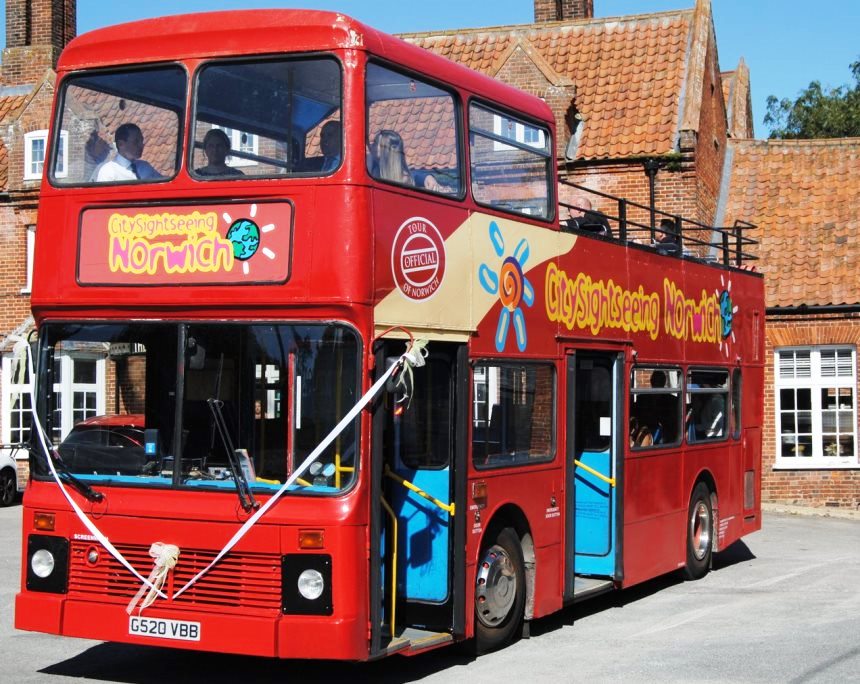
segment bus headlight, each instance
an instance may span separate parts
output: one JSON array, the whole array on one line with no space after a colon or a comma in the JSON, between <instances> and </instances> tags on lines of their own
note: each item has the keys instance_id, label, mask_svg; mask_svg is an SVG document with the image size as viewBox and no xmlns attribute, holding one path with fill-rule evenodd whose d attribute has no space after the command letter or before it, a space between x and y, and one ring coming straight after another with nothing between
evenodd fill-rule
<instances>
[{"instance_id":1,"label":"bus headlight","mask_svg":"<svg viewBox=\"0 0 860 684\"><path fill-rule=\"evenodd\" d=\"M70 548L69 541L63 537L35 534L31 534L27 540L27 559L26 588L30 591L57 593L66 593L68 580Z\"/></svg>"},{"instance_id":2,"label":"bus headlight","mask_svg":"<svg viewBox=\"0 0 860 684\"><path fill-rule=\"evenodd\" d=\"M309 569L303 571L299 576L297 583L299 593L306 599L311 600L315 600L319 598L323 591L325 584L322 574L317 570Z\"/></svg>"},{"instance_id":3,"label":"bus headlight","mask_svg":"<svg viewBox=\"0 0 860 684\"><path fill-rule=\"evenodd\" d=\"M295 553L282 556L282 613L292 615L331 615L333 611L332 582L332 558L329 554Z\"/></svg>"},{"instance_id":4,"label":"bus headlight","mask_svg":"<svg viewBox=\"0 0 860 684\"><path fill-rule=\"evenodd\" d=\"M48 577L54 571L55 561L53 554L49 551L45 549L39 549L31 557L30 565L33 573L38 577L43 579Z\"/></svg>"}]
</instances>

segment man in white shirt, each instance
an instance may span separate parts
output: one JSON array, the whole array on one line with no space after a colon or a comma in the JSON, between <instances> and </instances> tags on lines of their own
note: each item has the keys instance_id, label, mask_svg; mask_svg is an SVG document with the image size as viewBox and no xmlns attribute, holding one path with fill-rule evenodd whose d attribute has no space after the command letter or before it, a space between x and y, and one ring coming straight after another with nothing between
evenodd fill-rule
<instances>
[{"instance_id":1,"label":"man in white shirt","mask_svg":"<svg viewBox=\"0 0 860 684\"><path fill-rule=\"evenodd\" d=\"M142 132L137 125L130 123L124 123L116 130L115 139L117 152L114 158L101 165L96 172L95 181L100 182L132 181L157 179L164 178L149 163L141 159L144 147L144 140Z\"/></svg>"}]
</instances>

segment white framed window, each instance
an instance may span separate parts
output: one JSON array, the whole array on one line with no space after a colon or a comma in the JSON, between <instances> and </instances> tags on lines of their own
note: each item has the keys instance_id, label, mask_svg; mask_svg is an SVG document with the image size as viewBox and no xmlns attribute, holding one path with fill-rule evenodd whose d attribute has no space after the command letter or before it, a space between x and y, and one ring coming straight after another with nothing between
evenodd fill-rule
<instances>
[{"instance_id":1,"label":"white framed window","mask_svg":"<svg viewBox=\"0 0 860 684\"><path fill-rule=\"evenodd\" d=\"M810 347L779 349L775 351L775 410L777 439L775 469L814 469L857 468L860 464L857 448L856 371L856 348L849 346L814 346Z\"/></svg>"},{"instance_id":2,"label":"white framed window","mask_svg":"<svg viewBox=\"0 0 860 684\"><path fill-rule=\"evenodd\" d=\"M105 401L105 357L85 354L61 354L54 360L59 362L58 380L54 384L54 399L52 429L52 440L56 444L62 441L76 423L88 418L104 414L106 410Z\"/></svg>"},{"instance_id":3,"label":"white framed window","mask_svg":"<svg viewBox=\"0 0 860 684\"><path fill-rule=\"evenodd\" d=\"M46 159L48 131L44 129L27 133L24 137L25 151L24 180L40 180L42 176ZM64 129L60 134L60 141L54 171L55 177L67 177L66 160L68 156L68 133Z\"/></svg>"},{"instance_id":4,"label":"white framed window","mask_svg":"<svg viewBox=\"0 0 860 684\"><path fill-rule=\"evenodd\" d=\"M497 135L540 149L545 149L545 134L543 130L537 127L529 125L505 116L493 114L493 132ZM494 140L493 151L508 150L514 150L515 148Z\"/></svg>"},{"instance_id":5,"label":"white framed window","mask_svg":"<svg viewBox=\"0 0 860 684\"><path fill-rule=\"evenodd\" d=\"M13 353L4 355L2 361L2 403L3 407L2 428L2 443L7 444L18 444L28 441L32 417L31 410L31 380L28 367L26 351L17 354Z\"/></svg>"},{"instance_id":6,"label":"white framed window","mask_svg":"<svg viewBox=\"0 0 860 684\"><path fill-rule=\"evenodd\" d=\"M221 129L230 137L232 150L255 155L259 155L259 138L257 135L226 127L214 126L212 127ZM236 167L256 165L256 161L233 155L229 155L226 160L226 164L232 167Z\"/></svg>"},{"instance_id":7,"label":"white framed window","mask_svg":"<svg viewBox=\"0 0 860 684\"><path fill-rule=\"evenodd\" d=\"M22 295L31 293L34 255L35 237L36 225L26 225L26 280L24 285L20 291Z\"/></svg>"}]
</instances>

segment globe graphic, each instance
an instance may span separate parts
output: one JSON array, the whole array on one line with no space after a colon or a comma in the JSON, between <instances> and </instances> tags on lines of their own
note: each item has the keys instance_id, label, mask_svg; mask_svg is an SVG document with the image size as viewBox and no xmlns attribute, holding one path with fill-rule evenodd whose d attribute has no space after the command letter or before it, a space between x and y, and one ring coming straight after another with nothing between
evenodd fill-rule
<instances>
[{"instance_id":1,"label":"globe graphic","mask_svg":"<svg viewBox=\"0 0 860 684\"><path fill-rule=\"evenodd\" d=\"M252 221L248 219L238 219L232 223L225 237L232 243L235 258L243 261L249 259L254 256L259 247L260 241L260 231L257 225Z\"/></svg>"}]
</instances>

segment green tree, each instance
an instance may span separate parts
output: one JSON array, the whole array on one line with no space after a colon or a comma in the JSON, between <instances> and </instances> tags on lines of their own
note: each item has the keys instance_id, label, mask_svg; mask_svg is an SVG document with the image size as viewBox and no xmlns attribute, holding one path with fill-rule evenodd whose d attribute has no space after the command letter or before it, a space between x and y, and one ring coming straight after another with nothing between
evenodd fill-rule
<instances>
[{"instance_id":1,"label":"green tree","mask_svg":"<svg viewBox=\"0 0 860 684\"><path fill-rule=\"evenodd\" d=\"M767 98L767 113L763 122L771 129L770 138L789 139L828 138L851 137L860 136L860 59L850 66L854 79L854 85L845 85L834 88L824 88L819 81L813 81L799 95L795 100L786 99L778 100L773 94Z\"/></svg>"}]
</instances>

